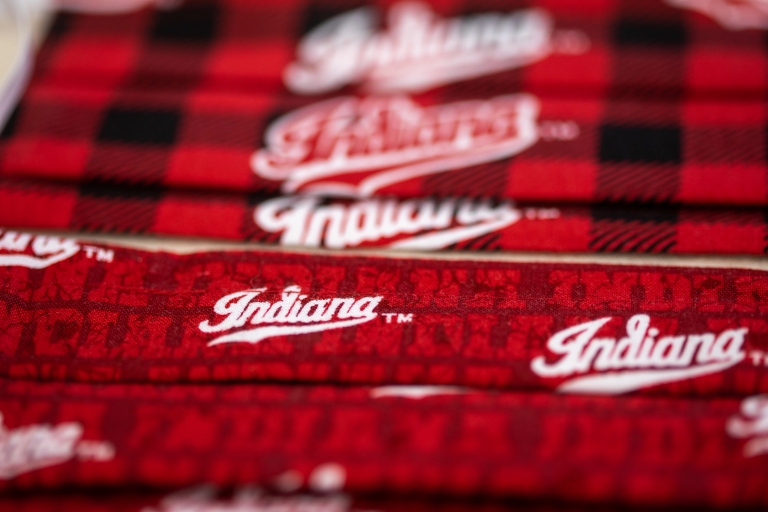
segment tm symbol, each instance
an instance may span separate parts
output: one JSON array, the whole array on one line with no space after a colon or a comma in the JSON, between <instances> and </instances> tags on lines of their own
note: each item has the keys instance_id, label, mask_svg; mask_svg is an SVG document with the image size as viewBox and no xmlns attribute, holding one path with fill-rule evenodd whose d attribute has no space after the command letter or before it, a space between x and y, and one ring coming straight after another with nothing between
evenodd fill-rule
<instances>
[{"instance_id":1,"label":"tm symbol","mask_svg":"<svg viewBox=\"0 0 768 512\"><path fill-rule=\"evenodd\" d=\"M750 350L748 357L756 367L762 365L764 366L768 366L768 355L764 351L758 350Z\"/></svg>"},{"instance_id":2,"label":"tm symbol","mask_svg":"<svg viewBox=\"0 0 768 512\"><path fill-rule=\"evenodd\" d=\"M84 246L82 247L86 254L86 257L91 259L95 258L97 261L104 262L112 262L114 257L114 253L112 250L91 246Z\"/></svg>"},{"instance_id":3,"label":"tm symbol","mask_svg":"<svg viewBox=\"0 0 768 512\"><path fill-rule=\"evenodd\" d=\"M413 314L386 313L383 314L388 324L393 323L393 319L395 319L397 324L411 323L413 319Z\"/></svg>"}]
</instances>

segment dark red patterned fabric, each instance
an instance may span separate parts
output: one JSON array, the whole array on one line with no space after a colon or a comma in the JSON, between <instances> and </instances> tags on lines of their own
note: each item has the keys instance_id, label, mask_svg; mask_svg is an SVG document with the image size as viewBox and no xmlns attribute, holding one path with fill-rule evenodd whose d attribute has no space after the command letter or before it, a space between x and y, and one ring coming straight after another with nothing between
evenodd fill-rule
<instances>
[{"instance_id":1,"label":"dark red patterned fabric","mask_svg":"<svg viewBox=\"0 0 768 512\"><path fill-rule=\"evenodd\" d=\"M291 382L451 385L494 388L553 389L566 392L617 393L637 391L681 395L745 394L768 391L768 274L751 270L524 263L318 256L271 252L219 252L176 255L90 245L69 240L4 232L0 241L7 250L0 257L0 374L11 378L155 382L264 380ZM615 342L628 336L644 343L646 356L628 356ZM559 343L555 338L569 329L577 329ZM606 365L604 357L625 361ZM612 346L596 349L610 337Z\"/></svg>"},{"instance_id":2,"label":"dark red patterned fabric","mask_svg":"<svg viewBox=\"0 0 768 512\"><path fill-rule=\"evenodd\" d=\"M116 233L145 233L241 240L286 246L323 247L327 248L392 247L399 243L402 249L498 251L608 252L691 254L764 254L768 249L768 218L763 210L752 208L710 208L600 204L585 206L563 206L552 203L511 205L502 201L469 201L470 211L491 208L490 217L475 216L471 221L459 222L462 199L449 204L446 199L426 198L411 203L380 198L363 202L272 197L255 195L216 193L196 193L150 188L92 185L76 186L46 182L0 180L0 226L7 228L34 228ZM374 206L380 214L387 204L395 204L395 212L402 211L403 205L412 204L414 213L434 205L434 213L441 205L456 204L449 211L449 223L419 224L419 229L386 231L377 220L370 236L352 236L359 231L346 227L353 204ZM267 224L256 216L258 211L270 204L279 206L274 216L282 215L283 223ZM425 235L448 232L455 233L449 239L419 243L407 241ZM308 230L313 221L324 227L310 236ZM309 210L297 210L300 204L315 205ZM289 223L286 212L299 212ZM335 211L338 218L320 217ZM471 228L477 231L456 231L463 228Z\"/></svg>"},{"instance_id":3,"label":"dark red patterned fabric","mask_svg":"<svg viewBox=\"0 0 768 512\"><path fill-rule=\"evenodd\" d=\"M768 205L768 177L765 93L768 88L768 59L760 30L732 31L699 14L671 7L660 1L589 1L583 2L439 2L432 7L442 18L539 6L553 15L555 31L581 31L592 43L583 55L554 53L524 67L448 84L414 96L420 105L442 105L466 99L488 99L517 92L528 92L539 99L542 139L513 157L393 183L375 192L410 197L435 194L502 197L535 201L602 201L746 205ZM264 132L279 117L330 97L290 93L282 83L282 73L294 58L298 41L309 29L358 5L353 2L325 3L241 1L189 1L177 11L147 11L116 17L61 15L39 55L35 76L0 144L0 176L30 176L74 180L267 192L288 191L280 181L256 175L249 164L253 152L265 145ZM571 140L544 140L558 137L551 122L575 122L580 132ZM362 94L355 84L333 91L341 95Z\"/></svg>"},{"instance_id":4,"label":"dark red patterned fabric","mask_svg":"<svg viewBox=\"0 0 768 512\"><path fill-rule=\"evenodd\" d=\"M1 483L2 489L37 490L75 486L93 488L118 485L185 486L208 482L219 485L268 484L292 469L300 482L306 482L319 467L332 465L333 481L353 493L363 492L439 494L445 497L474 495L629 504L764 505L768 502L766 455L744 456L744 439L732 438L727 426L740 411L741 399L715 398L706 401L659 398L621 398L502 393L473 393L461 396L434 396L418 400L399 398L373 398L371 389L264 385L232 386L167 386L56 384L1 382L0 403L8 431L39 425L74 431L60 461L18 475ZM39 454L27 452L14 461L39 462ZM102 456L94 459L97 445Z\"/></svg>"},{"instance_id":5,"label":"dark red patterned fabric","mask_svg":"<svg viewBox=\"0 0 768 512\"><path fill-rule=\"evenodd\" d=\"M16 493L10 496L0 496L0 508L16 512L280 512L286 510L293 512L544 512L614 512L628 509L618 505L573 504L567 505L525 500L507 500L480 498L463 499L453 496L444 497L432 496L397 497L340 493L325 494L293 493L271 493L266 489L253 486L238 487L233 490L219 490L212 486L206 485L165 492L117 489L95 490L76 492L36 492ZM635 512L675 510L657 505L645 507L636 506L629 509Z\"/></svg>"}]
</instances>

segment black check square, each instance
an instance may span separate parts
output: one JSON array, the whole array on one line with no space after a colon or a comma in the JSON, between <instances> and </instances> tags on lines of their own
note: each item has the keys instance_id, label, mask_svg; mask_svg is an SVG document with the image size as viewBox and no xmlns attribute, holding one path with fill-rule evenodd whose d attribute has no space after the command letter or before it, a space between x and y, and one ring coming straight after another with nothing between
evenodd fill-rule
<instances>
[{"instance_id":1,"label":"black check square","mask_svg":"<svg viewBox=\"0 0 768 512\"><path fill-rule=\"evenodd\" d=\"M600 141L599 156L601 162L669 163L674 164L679 164L681 160L681 129L677 127L654 127L603 125L600 129Z\"/></svg>"},{"instance_id":2,"label":"black check square","mask_svg":"<svg viewBox=\"0 0 768 512\"><path fill-rule=\"evenodd\" d=\"M133 144L146 144L171 145L175 143L180 119L180 113L174 111L140 110L113 108L108 111L102 124L99 136L99 141L118 142Z\"/></svg>"},{"instance_id":3,"label":"black check square","mask_svg":"<svg viewBox=\"0 0 768 512\"><path fill-rule=\"evenodd\" d=\"M618 221L626 223L635 222L662 223L662 222L673 223L677 223L679 215L679 208L670 206L659 206L651 208L640 206L618 206L614 204L604 204L595 205L591 207L591 214L593 221L597 222L602 221Z\"/></svg>"},{"instance_id":4,"label":"black check square","mask_svg":"<svg viewBox=\"0 0 768 512\"><path fill-rule=\"evenodd\" d=\"M58 12L54 18L48 30L47 37L52 40L58 39L64 35L70 30L74 17L75 16L71 13Z\"/></svg>"},{"instance_id":5,"label":"black check square","mask_svg":"<svg viewBox=\"0 0 768 512\"><path fill-rule=\"evenodd\" d=\"M198 5L188 5L175 9L157 12L150 34L153 40L171 42L196 42L205 43L213 41L216 35L216 29L219 17L219 7L215 4L202 4Z\"/></svg>"},{"instance_id":6,"label":"black check square","mask_svg":"<svg viewBox=\"0 0 768 512\"><path fill-rule=\"evenodd\" d=\"M687 36L684 24L681 22L654 22L635 20L623 19L618 21L615 27L614 40L620 45L639 45L673 47L683 47L687 41Z\"/></svg>"},{"instance_id":7,"label":"black check square","mask_svg":"<svg viewBox=\"0 0 768 512\"><path fill-rule=\"evenodd\" d=\"M158 203L163 196L165 190L161 187L134 187L111 183L92 181L82 183L79 187L79 196L97 199L105 199L119 201L144 201Z\"/></svg>"},{"instance_id":8,"label":"black check square","mask_svg":"<svg viewBox=\"0 0 768 512\"><path fill-rule=\"evenodd\" d=\"M315 2L311 3L304 9L301 26L301 33L296 35L305 35L327 21L337 16L348 13L353 10L365 6L364 2L353 1L349 2L343 2L342 5L331 5ZM373 7L368 6L368 9L373 9Z\"/></svg>"},{"instance_id":9,"label":"black check square","mask_svg":"<svg viewBox=\"0 0 768 512\"><path fill-rule=\"evenodd\" d=\"M18 125L20 114L20 105L17 105L11 113L6 121L5 125L0 132L0 139L8 139L12 137L16 132Z\"/></svg>"}]
</instances>

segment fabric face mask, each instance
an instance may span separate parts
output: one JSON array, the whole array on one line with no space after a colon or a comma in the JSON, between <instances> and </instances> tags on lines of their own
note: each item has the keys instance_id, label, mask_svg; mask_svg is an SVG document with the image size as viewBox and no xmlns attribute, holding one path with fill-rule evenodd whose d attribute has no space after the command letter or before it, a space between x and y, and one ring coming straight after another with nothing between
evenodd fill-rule
<instances>
[{"instance_id":1,"label":"fabric face mask","mask_svg":"<svg viewBox=\"0 0 768 512\"><path fill-rule=\"evenodd\" d=\"M96 245L55 237L4 231L0 240L0 283L4 291L0 319L5 328L0 334L0 374L6 377L111 382L273 381L379 385L406 384L559 391L565 393L617 394L637 392L673 395L751 394L765 392L766 350L763 338L768 326L762 315L768 296L768 280L762 270L467 260L450 258L335 256L270 252L204 252L179 255Z\"/></svg>"}]
</instances>

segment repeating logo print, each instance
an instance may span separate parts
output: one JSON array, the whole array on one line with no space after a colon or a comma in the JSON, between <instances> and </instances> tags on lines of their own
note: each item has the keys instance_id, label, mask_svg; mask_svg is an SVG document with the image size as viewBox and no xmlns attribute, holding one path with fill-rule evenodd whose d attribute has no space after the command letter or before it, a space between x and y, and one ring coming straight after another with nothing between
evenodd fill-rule
<instances>
[{"instance_id":1,"label":"repeating logo print","mask_svg":"<svg viewBox=\"0 0 768 512\"><path fill-rule=\"evenodd\" d=\"M399 249L436 250L500 230L515 223L522 218L555 218L560 215L557 209L517 209L510 201L494 204L490 201L446 199L422 199L401 201L392 199L372 199L345 204L323 204L317 197L286 196L265 201L255 208L254 221L258 227L268 232L281 234L280 243L286 246L323 247L336 249L361 246L367 243Z\"/></svg>"},{"instance_id":2,"label":"repeating logo print","mask_svg":"<svg viewBox=\"0 0 768 512\"><path fill-rule=\"evenodd\" d=\"M270 487L282 494L273 494L255 486L246 486L235 489L230 500L217 499L218 489L212 485L205 485L180 491L164 498L158 508L146 507L141 512L355 512L351 498L341 492L346 483L347 475L346 469L342 465L332 462L327 462L314 467L305 480L303 472L295 469L290 469L276 476L270 483ZM303 487L307 488L315 494L296 493Z\"/></svg>"},{"instance_id":3,"label":"repeating logo print","mask_svg":"<svg viewBox=\"0 0 768 512\"><path fill-rule=\"evenodd\" d=\"M251 159L252 168L260 177L281 182L283 193L310 192L341 196L366 197L391 185L418 177L449 171L513 156L535 144L540 137L537 122L540 102L529 94L516 94L484 100L473 100L423 107L404 96L364 98L344 97L324 101L287 114L271 125L266 134L266 147L256 152Z\"/></svg>"},{"instance_id":4,"label":"repeating logo print","mask_svg":"<svg viewBox=\"0 0 768 512\"><path fill-rule=\"evenodd\" d=\"M562 392L606 394L619 394L650 386L678 381L719 372L731 367L745 359L746 355L742 349L748 329L744 328L725 330L717 335L713 333L659 336L659 329L650 326L650 316L643 314L631 316L626 325L627 336L619 339L596 336L599 331L612 317L607 317L572 326L553 335L547 342L547 349L559 358L553 363L547 362L547 357L539 356L532 360L531 368L534 373L545 378L572 377L556 388Z\"/></svg>"},{"instance_id":5,"label":"repeating logo print","mask_svg":"<svg viewBox=\"0 0 768 512\"><path fill-rule=\"evenodd\" d=\"M726 432L734 438L748 439L743 448L744 457L752 457L763 454L768 454L768 395L757 395L743 400L740 409L740 413L731 417L726 424Z\"/></svg>"},{"instance_id":6,"label":"repeating logo print","mask_svg":"<svg viewBox=\"0 0 768 512\"><path fill-rule=\"evenodd\" d=\"M244 488L237 490L231 500L216 499L216 490L212 487L201 487L180 492L165 498L161 501L159 507L146 507L140 512L351 512L355 510L351 505L351 501L348 496L339 494L323 495L304 494L294 495L268 495L257 488Z\"/></svg>"},{"instance_id":7,"label":"repeating logo print","mask_svg":"<svg viewBox=\"0 0 768 512\"><path fill-rule=\"evenodd\" d=\"M383 297L376 296L305 300L309 297L301 293L301 287L293 285L285 287L278 301L262 300L267 288L261 288L231 293L218 300L213 308L216 315L224 317L219 323L213 324L208 320L201 322L198 329L205 333L225 333L208 342L208 346L238 342L257 343L271 337L312 333L348 327L368 322L378 317L376 309Z\"/></svg>"},{"instance_id":8,"label":"repeating logo print","mask_svg":"<svg viewBox=\"0 0 768 512\"><path fill-rule=\"evenodd\" d=\"M571 53L581 53L589 47L589 41L581 32L561 32L554 38L552 18L542 9L529 9L508 13L488 13L442 20L425 3L405 2L393 5L388 12L387 29L377 32L377 16L372 8L362 8L351 11L326 21L304 37L297 50L297 60L286 68L284 78L285 85L294 92L304 94L321 94L352 84L359 84L370 92L411 92L520 67L544 59L554 50Z\"/></svg>"},{"instance_id":9,"label":"repeating logo print","mask_svg":"<svg viewBox=\"0 0 768 512\"><path fill-rule=\"evenodd\" d=\"M377 399L380 398L402 398L415 400L419 400L432 397L444 396L461 395L471 392L471 389L457 386L435 385L394 385L392 386L382 386L373 388L370 393L371 398Z\"/></svg>"},{"instance_id":10,"label":"repeating logo print","mask_svg":"<svg viewBox=\"0 0 768 512\"><path fill-rule=\"evenodd\" d=\"M768 1L764 0L666 0L668 4L676 7L690 9L706 15L716 20L725 28L732 30L757 29L768 29Z\"/></svg>"},{"instance_id":11,"label":"repeating logo print","mask_svg":"<svg viewBox=\"0 0 768 512\"><path fill-rule=\"evenodd\" d=\"M80 249L78 243L72 239L47 236L35 236L30 234L11 231L0 231L0 266L20 266L32 269L42 269L74 256Z\"/></svg>"},{"instance_id":12,"label":"repeating logo print","mask_svg":"<svg viewBox=\"0 0 768 512\"><path fill-rule=\"evenodd\" d=\"M53 426L46 424L26 426L10 430L3 425L3 417L0 413L0 479L11 479L21 474L42 468L60 464L76 457L87 460L110 460L114 455L114 447L109 443L86 441L81 440L83 429L82 424L75 422L68 422Z\"/></svg>"}]
</instances>

